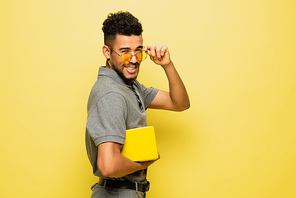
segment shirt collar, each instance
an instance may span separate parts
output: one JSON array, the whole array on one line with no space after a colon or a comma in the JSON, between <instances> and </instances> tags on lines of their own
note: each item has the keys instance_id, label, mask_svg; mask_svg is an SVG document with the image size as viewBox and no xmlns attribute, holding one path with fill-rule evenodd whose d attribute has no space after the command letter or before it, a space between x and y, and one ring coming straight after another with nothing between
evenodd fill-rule
<instances>
[{"instance_id":1,"label":"shirt collar","mask_svg":"<svg viewBox=\"0 0 296 198\"><path fill-rule=\"evenodd\" d=\"M99 68L99 72L98 77L101 76L106 76L112 79L118 83L124 85L128 86L128 88L129 86L130 88L133 83L133 81L131 84L127 84L117 73L117 72L113 70L106 67L107 66L102 66Z\"/></svg>"}]
</instances>

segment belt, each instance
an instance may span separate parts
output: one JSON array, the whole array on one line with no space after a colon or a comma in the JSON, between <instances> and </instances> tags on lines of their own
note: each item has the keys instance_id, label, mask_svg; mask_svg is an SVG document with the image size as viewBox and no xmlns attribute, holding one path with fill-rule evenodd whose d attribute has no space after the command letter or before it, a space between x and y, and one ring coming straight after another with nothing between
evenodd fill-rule
<instances>
[{"instance_id":1,"label":"belt","mask_svg":"<svg viewBox=\"0 0 296 198\"><path fill-rule=\"evenodd\" d=\"M142 192L144 193L148 191L150 187L150 183L151 182L147 181L144 183L140 183L128 181L116 180L111 180L100 178L98 184L102 186L110 188L125 189L129 189Z\"/></svg>"}]
</instances>

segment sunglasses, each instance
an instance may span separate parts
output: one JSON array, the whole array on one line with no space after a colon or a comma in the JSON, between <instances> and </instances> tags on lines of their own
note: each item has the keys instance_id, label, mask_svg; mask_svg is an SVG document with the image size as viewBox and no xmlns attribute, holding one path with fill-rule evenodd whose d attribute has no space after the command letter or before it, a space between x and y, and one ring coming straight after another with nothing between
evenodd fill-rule
<instances>
[{"instance_id":1,"label":"sunglasses","mask_svg":"<svg viewBox=\"0 0 296 198\"><path fill-rule=\"evenodd\" d=\"M120 54L115 51L111 48L109 46L110 50L111 50L115 52L119 57L120 55L120 59L123 64L126 64L130 62L133 56L135 56L139 64L142 60L143 61L147 58L147 54L146 51L145 51L141 49L136 50L136 52L132 54L131 52L124 52Z\"/></svg>"}]
</instances>

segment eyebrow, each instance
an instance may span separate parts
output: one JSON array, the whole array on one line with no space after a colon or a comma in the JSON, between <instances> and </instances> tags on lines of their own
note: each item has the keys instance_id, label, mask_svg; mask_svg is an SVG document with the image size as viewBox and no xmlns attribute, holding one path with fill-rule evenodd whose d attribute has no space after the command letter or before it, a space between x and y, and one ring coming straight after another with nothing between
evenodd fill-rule
<instances>
[{"instance_id":1,"label":"eyebrow","mask_svg":"<svg viewBox=\"0 0 296 198\"><path fill-rule=\"evenodd\" d=\"M120 51L123 50L130 50L132 49L127 47L123 47L119 49ZM143 49L143 46L138 46L136 49L140 48Z\"/></svg>"}]
</instances>

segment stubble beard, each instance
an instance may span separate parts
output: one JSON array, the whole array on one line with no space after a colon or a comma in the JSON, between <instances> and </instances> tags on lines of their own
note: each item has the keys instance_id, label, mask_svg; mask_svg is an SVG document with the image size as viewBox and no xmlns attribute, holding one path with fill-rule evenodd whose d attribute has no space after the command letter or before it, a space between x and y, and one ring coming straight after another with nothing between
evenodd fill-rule
<instances>
[{"instance_id":1,"label":"stubble beard","mask_svg":"<svg viewBox=\"0 0 296 198\"><path fill-rule=\"evenodd\" d=\"M137 75L135 78L126 78L123 73L122 70L121 70L117 67L114 65L112 65L113 70L117 73L126 84L130 85L137 79L138 73ZM138 63L134 64L132 64L139 68L139 63L138 65ZM138 68L138 72L139 72L139 70Z\"/></svg>"}]
</instances>

